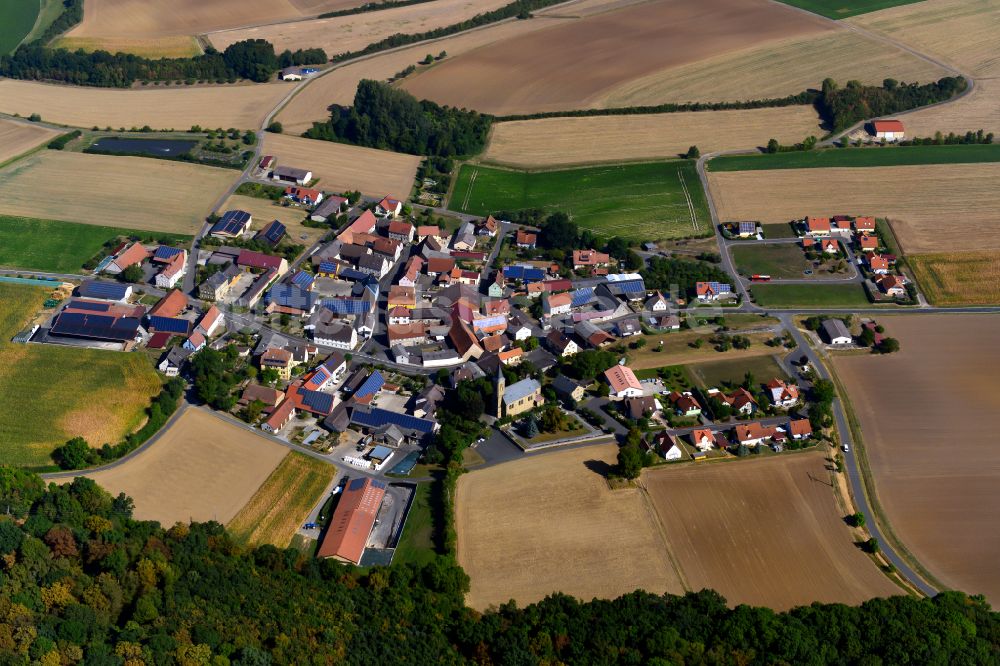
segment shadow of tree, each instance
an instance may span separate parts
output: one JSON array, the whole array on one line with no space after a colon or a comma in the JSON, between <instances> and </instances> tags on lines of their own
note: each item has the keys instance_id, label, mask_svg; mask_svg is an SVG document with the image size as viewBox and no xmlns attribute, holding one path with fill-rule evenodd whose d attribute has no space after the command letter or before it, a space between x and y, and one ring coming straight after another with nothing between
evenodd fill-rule
<instances>
[{"instance_id":1,"label":"shadow of tree","mask_svg":"<svg viewBox=\"0 0 1000 666\"><path fill-rule=\"evenodd\" d=\"M604 461L592 459L584 462L584 466L589 470L604 478L608 478L615 468L612 465Z\"/></svg>"}]
</instances>

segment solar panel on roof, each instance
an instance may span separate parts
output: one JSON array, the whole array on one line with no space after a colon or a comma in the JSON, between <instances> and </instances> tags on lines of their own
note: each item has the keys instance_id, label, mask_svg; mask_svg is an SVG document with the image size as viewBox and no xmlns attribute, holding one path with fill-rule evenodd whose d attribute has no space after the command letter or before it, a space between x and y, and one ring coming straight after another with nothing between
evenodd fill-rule
<instances>
[{"instance_id":1,"label":"solar panel on roof","mask_svg":"<svg viewBox=\"0 0 1000 666\"><path fill-rule=\"evenodd\" d=\"M375 393L381 389L385 382L383 377L380 372L376 370L367 378L355 392L355 397L362 398Z\"/></svg>"},{"instance_id":2,"label":"solar panel on roof","mask_svg":"<svg viewBox=\"0 0 1000 666\"><path fill-rule=\"evenodd\" d=\"M371 410L355 409L352 414L352 421L360 425L371 428L378 428L382 426L392 424L404 429L412 430L426 434L431 434L434 430L435 423L430 420L424 419L379 408L372 408Z\"/></svg>"},{"instance_id":3,"label":"solar panel on roof","mask_svg":"<svg viewBox=\"0 0 1000 666\"><path fill-rule=\"evenodd\" d=\"M642 280L638 280L624 282L618 283L618 287L624 292L631 293L644 292L646 288Z\"/></svg>"},{"instance_id":4,"label":"solar panel on roof","mask_svg":"<svg viewBox=\"0 0 1000 666\"><path fill-rule=\"evenodd\" d=\"M260 236L273 245L281 241L287 232L286 226L277 220L274 220L265 227L261 232Z\"/></svg>"},{"instance_id":5,"label":"solar panel on roof","mask_svg":"<svg viewBox=\"0 0 1000 666\"><path fill-rule=\"evenodd\" d=\"M352 268L345 268L340 271L339 275L342 279L362 281L370 275Z\"/></svg>"},{"instance_id":6,"label":"solar panel on roof","mask_svg":"<svg viewBox=\"0 0 1000 666\"><path fill-rule=\"evenodd\" d=\"M75 299L70 301L67 307L72 309L81 310L85 310L97 312L107 312L112 307L110 303L105 303L76 300Z\"/></svg>"},{"instance_id":7,"label":"solar panel on roof","mask_svg":"<svg viewBox=\"0 0 1000 666\"><path fill-rule=\"evenodd\" d=\"M328 413L332 410L333 404L333 396L317 391L299 389L299 395L302 403L316 411L324 413Z\"/></svg>"},{"instance_id":8,"label":"solar panel on roof","mask_svg":"<svg viewBox=\"0 0 1000 666\"><path fill-rule=\"evenodd\" d=\"M356 299L327 299L322 302L323 306L336 314L347 315L359 315L366 314L370 308L370 302Z\"/></svg>"},{"instance_id":9,"label":"solar panel on roof","mask_svg":"<svg viewBox=\"0 0 1000 666\"><path fill-rule=\"evenodd\" d=\"M303 271L299 271L292 279L292 283L298 286L303 287L307 287L311 285L314 281L314 277L310 274Z\"/></svg>"},{"instance_id":10,"label":"solar panel on roof","mask_svg":"<svg viewBox=\"0 0 1000 666\"><path fill-rule=\"evenodd\" d=\"M190 321L182 319L158 316L149 316L149 322L150 328L162 331L184 334L188 334L190 327Z\"/></svg>"},{"instance_id":11,"label":"solar panel on roof","mask_svg":"<svg viewBox=\"0 0 1000 666\"><path fill-rule=\"evenodd\" d=\"M153 258L159 260L167 260L183 252L183 250L181 249L168 246L159 246L154 253Z\"/></svg>"},{"instance_id":12,"label":"solar panel on roof","mask_svg":"<svg viewBox=\"0 0 1000 666\"><path fill-rule=\"evenodd\" d=\"M77 313L62 313L56 317L50 330L52 334L59 336L82 337L118 341L125 341L135 338L139 328L139 320L132 318L117 318L99 314Z\"/></svg>"},{"instance_id":13,"label":"solar panel on roof","mask_svg":"<svg viewBox=\"0 0 1000 666\"><path fill-rule=\"evenodd\" d=\"M588 303L593 297L593 288L587 287L588 288L583 288L573 292L572 297L571 307L575 308L580 307Z\"/></svg>"},{"instance_id":14,"label":"solar panel on roof","mask_svg":"<svg viewBox=\"0 0 1000 666\"><path fill-rule=\"evenodd\" d=\"M84 282L79 286L79 292L81 296L103 298L118 300L124 299L128 295L129 286L112 282L100 281L93 280Z\"/></svg>"}]
</instances>

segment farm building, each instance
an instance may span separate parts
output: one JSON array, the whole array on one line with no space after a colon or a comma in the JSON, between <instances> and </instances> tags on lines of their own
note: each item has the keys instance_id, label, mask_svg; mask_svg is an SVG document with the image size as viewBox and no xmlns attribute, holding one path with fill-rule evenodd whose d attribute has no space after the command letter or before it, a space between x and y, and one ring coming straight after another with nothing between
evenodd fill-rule
<instances>
[{"instance_id":1,"label":"farm building","mask_svg":"<svg viewBox=\"0 0 1000 666\"><path fill-rule=\"evenodd\" d=\"M872 123L873 127L873 132L876 138L892 142L902 140L905 136L905 131L902 121L891 119L889 120L877 120Z\"/></svg>"},{"instance_id":2,"label":"farm building","mask_svg":"<svg viewBox=\"0 0 1000 666\"><path fill-rule=\"evenodd\" d=\"M244 235L249 229L252 223L252 215L246 211L236 210L232 210L226 212L213 226L210 231L210 235L215 238L225 239L232 238L238 238Z\"/></svg>"},{"instance_id":3,"label":"farm building","mask_svg":"<svg viewBox=\"0 0 1000 666\"><path fill-rule=\"evenodd\" d=\"M325 198L321 204L311 213L310 217L311 221L326 222L340 214L344 207L349 202L346 198L338 196L331 196Z\"/></svg>"},{"instance_id":4,"label":"farm building","mask_svg":"<svg viewBox=\"0 0 1000 666\"><path fill-rule=\"evenodd\" d=\"M104 271L110 274L119 274L127 268L131 266L140 264L145 260L150 257L150 252L140 243L134 243L119 252L110 263L105 266Z\"/></svg>"},{"instance_id":5,"label":"farm building","mask_svg":"<svg viewBox=\"0 0 1000 666\"><path fill-rule=\"evenodd\" d=\"M242 249L237 257L236 265L247 270L254 270L275 271L278 276L284 275L288 269L288 265L287 261L284 257L265 254L246 249Z\"/></svg>"},{"instance_id":6,"label":"farm building","mask_svg":"<svg viewBox=\"0 0 1000 666\"><path fill-rule=\"evenodd\" d=\"M311 171L292 167L279 166L272 171L272 179L280 182L293 183L299 185L305 185L312 180L313 175Z\"/></svg>"},{"instance_id":7,"label":"farm building","mask_svg":"<svg viewBox=\"0 0 1000 666\"><path fill-rule=\"evenodd\" d=\"M370 478L356 478L349 481L342 494L327 531L317 553L317 557L328 558L359 564L385 494L387 483Z\"/></svg>"},{"instance_id":8,"label":"farm building","mask_svg":"<svg viewBox=\"0 0 1000 666\"><path fill-rule=\"evenodd\" d=\"M271 414L265 422L261 425L261 429L267 432L273 433L277 432L289 422L296 414L294 403L292 400L286 399Z\"/></svg>"},{"instance_id":9,"label":"farm building","mask_svg":"<svg viewBox=\"0 0 1000 666\"><path fill-rule=\"evenodd\" d=\"M185 251L181 251L181 253L173 256L162 270L155 276L155 284L158 288L165 289L172 289L180 279L186 273L186 267L187 255Z\"/></svg>"},{"instance_id":10,"label":"farm building","mask_svg":"<svg viewBox=\"0 0 1000 666\"><path fill-rule=\"evenodd\" d=\"M853 340L850 332L842 320L835 318L831 318L823 321L822 326L822 331L825 337L830 344L850 344Z\"/></svg>"},{"instance_id":11,"label":"farm building","mask_svg":"<svg viewBox=\"0 0 1000 666\"><path fill-rule=\"evenodd\" d=\"M86 298L90 298L102 300L124 302L128 300L132 294L132 286L114 282L91 280L82 282L77 291L79 296Z\"/></svg>"},{"instance_id":12,"label":"farm building","mask_svg":"<svg viewBox=\"0 0 1000 666\"><path fill-rule=\"evenodd\" d=\"M185 310L188 304L188 298L181 290L172 290L165 296L158 301L149 311L149 316L175 317Z\"/></svg>"},{"instance_id":13,"label":"farm building","mask_svg":"<svg viewBox=\"0 0 1000 666\"><path fill-rule=\"evenodd\" d=\"M130 349L142 336L140 319L135 317L124 317L98 312L64 311L55 316L48 333L55 337L64 337L122 344L124 349Z\"/></svg>"}]
</instances>

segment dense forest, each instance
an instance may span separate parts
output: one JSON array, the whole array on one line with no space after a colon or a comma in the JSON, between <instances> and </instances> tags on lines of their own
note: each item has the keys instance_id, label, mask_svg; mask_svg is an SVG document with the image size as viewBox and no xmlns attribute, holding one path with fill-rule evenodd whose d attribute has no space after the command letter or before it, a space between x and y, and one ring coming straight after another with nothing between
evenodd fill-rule
<instances>
[{"instance_id":1,"label":"dense forest","mask_svg":"<svg viewBox=\"0 0 1000 666\"><path fill-rule=\"evenodd\" d=\"M833 79L823 80L822 93L817 101L817 107L821 115L835 133L863 120L888 115L947 100L964 91L967 84L962 77L946 77L935 82L926 84L904 83L891 79L885 79L881 87L864 85L857 81L850 81L841 89Z\"/></svg>"},{"instance_id":2,"label":"dense forest","mask_svg":"<svg viewBox=\"0 0 1000 666\"><path fill-rule=\"evenodd\" d=\"M363 570L269 546L246 550L239 547L217 523L171 526L133 520L133 501L124 495L112 497L86 478L45 488L39 476L0 466L0 500L7 514L0 516L0 662L8 664L209 664L213 665L459 663L494 664L637 664L892 663L987 664L999 661L1000 623L982 599L947 592L932 600L903 597L870 601L859 607L817 604L783 613L743 606L730 610L720 596L707 590L682 597L635 592L612 601L581 602L559 594L521 610L510 604L481 615L462 605L468 579L451 558L440 556L424 566L404 565Z\"/></svg>"},{"instance_id":3,"label":"dense forest","mask_svg":"<svg viewBox=\"0 0 1000 666\"><path fill-rule=\"evenodd\" d=\"M197 81L232 82L242 78L263 82L270 80L280 67L304 64L320 64L327 61L327 54L321 49L312 49L276 54L273 45L263 39L238 41L220 52L210 49L203 55L187 58L151 59L124 53L112 54L106 51L89 52L47 48L39 42L21 46L14 54L0 57L0 76L21 79L57 81L79 85L106 87L130 87L134 82L182 81L193 83Z\"/></svg>"},{"instance_id":4,"label":"dense forest","mask_svg":"<svg viewBox=\"0 0 1000 666\"><path fill-rule=\"evenodd\" d=\"M419 101L410 94L379 81L361 80L358 86L352 107L332 106L331 119L324 123L316 123L305 134L310 138L343 142L413 154L443 157L474 154L483 149L491 121L490 116L440 105L429 101Z\"/></svg>"}]
</instances>

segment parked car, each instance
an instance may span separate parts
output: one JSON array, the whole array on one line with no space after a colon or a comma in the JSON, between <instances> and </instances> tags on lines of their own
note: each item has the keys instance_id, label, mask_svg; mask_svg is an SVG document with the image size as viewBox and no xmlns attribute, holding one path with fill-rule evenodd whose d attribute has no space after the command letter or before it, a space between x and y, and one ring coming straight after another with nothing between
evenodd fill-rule
<instances>
[{"instance_id":1,"label":"parked car","mask_svg":"<svg viewBox=\"0 0 1000 666\"><path fill-rule=\"evenodd\" d=\"M842 449L844 452L848 452L849 450L849 445L845 443L845 444L842 445Z\"/></svg>"}]
</instances>

